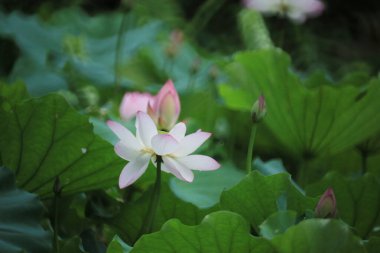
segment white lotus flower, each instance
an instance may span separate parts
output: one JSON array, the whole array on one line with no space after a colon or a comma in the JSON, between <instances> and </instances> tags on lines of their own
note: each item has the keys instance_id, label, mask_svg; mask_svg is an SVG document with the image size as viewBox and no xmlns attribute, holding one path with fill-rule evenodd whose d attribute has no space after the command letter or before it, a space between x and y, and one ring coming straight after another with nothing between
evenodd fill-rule
<instances>
[{"instance_id":1,"label":"white lotus flower","mask_svg":"<svg viewBox=\"0 0 380 253\"><path fill-rule=\"evenodd\" d=\"M244 4L247 8L251 8L263 13L268 14L277 14L283 16L287 16L291 19L297 22L304 22L307 17L316 16L320 14L324 9L324 5L321 1L317 0L244 0Z\"/></svg>"},{"instance_id":2,"label":"white lotus flower","mask_svg":"<svg viewBox=\"0 0 380 253\"><path fill-rule=\"evenodd\" d=\"M198 170L205 171L218 169L221 165L212 158L204 155L191 155L194 151L206 141L211 135L210 133L199 131L189 135L185 136L186 130L186 125L182 122L175 125L169 133L162 134L158 132L155 124L148 114L141 111L137 113L136 122L136 138L130 131L120 124L109 120L107 124L120 140L115 146L115 152L122 158L129 162L122 171L119 178L119 187L124 188L135 182L146 170L151 159L156 167L156 157L161 155L163 162L161 170L172 174L183 181L192 182L194 177L192 170Z\"/></svg>"}]
</instances>

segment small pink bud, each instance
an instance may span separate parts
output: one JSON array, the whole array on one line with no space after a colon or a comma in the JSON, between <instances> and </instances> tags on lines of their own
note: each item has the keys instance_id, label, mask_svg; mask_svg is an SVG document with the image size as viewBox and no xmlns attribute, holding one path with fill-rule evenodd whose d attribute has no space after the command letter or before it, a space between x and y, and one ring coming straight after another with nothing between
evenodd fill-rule
<instances>
[{"instance_id":1,"label":"small pink bud","mask_svg":"<svg viewBox=\"0 0 380 253\"><path fill-rule=\"evenodd\" d=\"M120 114L122 119L126 121L127 121L131 119L137 115L135 114L139 111L147 112L148 105L150 101L154 99L152 95L148 93L130 92L124 94L124 96L121 103L120 110Z\"/></svg>"},{"instance_id":2,"label":"small pink bud","mask_svg":"<svg viewBox=\"0 0 380 253\"><path fill-rule=\"evenodd\" d=\"M332 188L328 188L321 197L315 209L315 216L318 218L335 218L336 216L337 211L336 204L336 200L333 189Z\"/></svg>"},{"instance_id":3,"label":"small pink bud","mask_svg":"<svg viewBox=\"0 0 380 253\"><path fill-rule=\"evenodd\" d=\"M267 112L265 99L263 95L260 95L258 99L254 104L251 111L252 122L255 123L257 123L261 121L265 116Z\"/></svg>"},{"instance_id":4,"label":"small pink bud","mask_svg":"<svg viewBox=\"0 0 380 253\"><path fill-rule=\"evenodd\" d=\"M170 130L175 124L178 119L180 112L180 103L178 94L176 90L172 81L168 80L153 100L149 104L147 112L157 125L159 129L166 130Z\"/></svg>"}]
</instances>

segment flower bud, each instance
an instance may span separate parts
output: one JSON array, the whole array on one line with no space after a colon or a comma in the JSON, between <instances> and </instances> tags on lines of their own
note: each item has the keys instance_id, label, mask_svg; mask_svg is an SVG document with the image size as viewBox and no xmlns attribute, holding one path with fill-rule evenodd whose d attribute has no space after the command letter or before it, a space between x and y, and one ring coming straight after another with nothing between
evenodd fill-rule
<instances>
[{"instance_id":1,"label":"flower bud","mask_svg":"<svg viewBox=\"0 0 380 253\"><path fill-rule=\"evenodd\" d=\"M252 122L255 123L257 123L261 121L265 116L267 112L265 99L263 95L260 95L258 99L254 104L251 111Z\"/></svg>"},{"instance_id":2,"label":"flower bud","mask_svg":"<svg viewBox=\"0 0 380 253\"><path fill-rule=\"evenodd\" d=\"M126 92L122 100L122 102L120 106L120 114L122 119L126 121L127 121L131 119L137 115L135 114L139 111L147 112L148 105L150 101L154 99L152 95L148 93L130 92Z\"/></svg>"},{"instance_id":3,"label":"flower bud","mask_svg":"<svg viewBox=\"0 0 380 253\"><path fill-rule=\"evenodd\" d=\"M153 100L149 102L147 112L156 124L160 130L170 130L175 124L178 119L180 112L180 103L178 94L176 90L172 81L168 80Z\"/></svg>"},{"instance_id":4,"label":"flower bud","mask_svg":"<svg viewBox=\"0 0 380 253\"><path fill-rule=\"evenodd\" d=\"M337 211L336 204L336 199L332 188L328 188L321 197L315 209L315 216L318 218L335 218L336 216Z\"/></svg>"}]
</instances>

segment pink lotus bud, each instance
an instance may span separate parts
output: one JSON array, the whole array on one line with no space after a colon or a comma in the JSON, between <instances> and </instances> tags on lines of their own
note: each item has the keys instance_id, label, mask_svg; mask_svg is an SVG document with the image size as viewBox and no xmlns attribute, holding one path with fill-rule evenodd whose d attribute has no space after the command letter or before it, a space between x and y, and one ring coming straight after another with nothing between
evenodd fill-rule
<instances>
[{"instance_id":1,"label":"pink lotus bud","mask_svg":"<svg viewBox=\"0 0 380 253\"><path fill-rule=\"evenodd\" d=\"M328 188L321 197L316 207L315 212L315 216L318 218L335 218L336 216L337 211L336 204L336 199L332 188Z\"/></svg>"},{"instance_id":2,"label":"pink lotus bud","mask_svg":"<svg viewBox=\"0 0 380 253\"><path fill-rule=\"evenodd\" d=\"M147 111L150 116L155 122L159 129L166 130L170 130L175 124L178 119L180 112L180 104L179 97L172 81L168 80L158 93L154 100L150 102Z\"/></svg>"},{"instance_id":3,"label":"pink lotus bud","mask_svg":"<svg viewBox=\"0 0 380 253\"><path fill-rule=\"evenodd\" d=\"M254 123L258 123L259 122L263 119L267 112L265 99L263 95L260 95L259 98L254 104L251 111L252 122Z\"/></svg>"},{"instance_id":4,"label":"pink lotus bud","mask_svg":"<svg viewBox=\"0 0 380 253\"><path fill-rule=\"evenodd\" d=\"M148 93L130 92L129 92L124 95L120 108L120 114L122 119L126 121L127 121L135 117L136 113L139 111L147 112L148 105L150 101L154 99L152 95Z\"/></svg>"}]
</instances>

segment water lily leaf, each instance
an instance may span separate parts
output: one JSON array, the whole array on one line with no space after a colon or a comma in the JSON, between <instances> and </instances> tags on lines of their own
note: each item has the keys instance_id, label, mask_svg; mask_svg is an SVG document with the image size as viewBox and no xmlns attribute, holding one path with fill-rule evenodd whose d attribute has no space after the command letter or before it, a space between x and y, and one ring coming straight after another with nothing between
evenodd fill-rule
<instances>
[{"instance_id":1,"label":"water lily leaf","mask_svg":"<svg viewBox=\"0 0 380 253\"><path fill-rule=\"evenodd\" d=\"M39 222L42 217L43 211L43 206L38 200L37 196L21 190L15 187L15 180L11 171L3 167L0 167L0 252L15 253L23 252L38 253L51 252L51 243L52 241L51 234L43 229Z\"/></svg>"},{"instance_id":2,"label":"water lily leaf","mask_svg":"<svg viewBox=\"0 0 380 253\"><path fill-rule=\"evenodd\" d=\"M354 228L356 234L363 238L368 238L375 227L380 225L380 181L373 175L369 173L365 174L364 176L357 179L345 179L340 173L332 172L328 174L319 182L306 188L307 193L313 196L321 195L328 187L332 187L336 198L338 215L341 219Z\"/></svg>"},{"instance_id":3,"label":"water lily leaf","mask_svg":"<svg viewBox=\"0 0 380 253\"><path fill-rule=\"evenodd\" d=\"M205 217L200 225L194 226L188 226L183 224L178 220L174 219L167 221L159 232L143 236L135 245L131 253L138 253L151 252L160 253L178 252L197 253L216 253L239 252L264 252L269 253L274 252L268 241L262 238L255 238L249 234L249 227L246 221L240 215L226 211L220 211L211 214Z\"/></svg>"},{"instance_id":4,"label":"water lily leaf","mask_svg":"<svg viewBox=\"0 0 380 253\"><path fill-rule=\"evenodd\" d=\"M240 214L248 220L253 228L259 231L258 226L271 215L279 210L293 210L297 212L297 215L303 215L307 208L313 207L314 201L308 198L299 191L292 183L289 174L285 173L281 173L270 176L265 176L256 171L253 171L237 185L229 190L223 192L220 201L221 209L226 209Z\"/></svg>"},{"instance_id":5,"label":"water lily leaf","mask_svg":"<svg viewBox=\"0 0 380 253\"><path fill-rule=\"evenodd\" d=\"M327 253L364 253L365 251L358 238L354 236L347 225L341 221L325 219L309 219L301 222L297 225L290 228L283 234L276 237L271 241L273 246L275 247L278 253L318 253L322 252Z\"/></svg>"},{"instance_id":6,"label":"water lily leaf","mask_svg":"<svg viewBox=\"0 0 380 253\"><path fill-rule=\"evenodd\" d=\"M217 208L200 209L192 204L183 201L174 195L166 184L163 184L161 190L161 195L159 204L152 230L157 232L167 220L173 218L177 218L186 224L193 225L199 223L204 216ZM118 235L127 243L131 245L136 242L140 235L140 230L142 226L143 222L146 218L148 208L152 190L152 188L143 194L141 198L134 202L123 204L121 210L115 217L105 220L108 224L116 230Z\"/></svg>"},{"instance_id":7,"label":"water lily leaf","mask_svg":"<svg viewBox=\"0 0 380 253\"><path fill-rule=\"evenodd\" d=\"M312 88L306 87L303 82L291 69L290 57L280 50L259 50L235 54L233 61L224 68L229 76L229 85L221 85L219 90L227 105L232 108L249 111L252 105L261 93L266 97L268 113L264 122L291 154L298 158L309 158L336 153L359 143L380 130L380 115L377 110L380 106L380 83L379 79L374 79L367 85L365 91L360 87L346 85L341 87L320 84ZM247 95L241 96L243 92Z\"/></svg>"},{"instance_id":8,"label":"water lily leaf","mask_svg":"<svg viewBox=\"0 0 380 253\"><path fill-rule=\"evenodd\" d=\"M124 164L122 160L117 158L111 145L92 133L92 125L88 123L88 118L77 113L60 95L49 95L38 99L32 99L14 107L11 112L0 112L0 121L8 124L0 124L0 157L3 164L15 172L18 186L47 198L53 194L53 182L59 176L63 194L68 194L115 185L119 174Z\"/></svg>"},{"instance_id":9,"label":"water lily leaf","mask_svg":"<svg viewBox=\"0 0 380 253\"><path fill-rule=\"evenodd\" d=\"M194 181L190 184L173 177L170 182L170 186L173 191L177 196L185 201L192 203L201 208L207 208L212 206L218 203L221 193L225 190L230 188L239 182L243 178L245 174L241 171L236 168L232 163L223 163L221 167L217 170L212 172L208 172L194 171L195 177Z\"/></svg>"}]
</instances>

